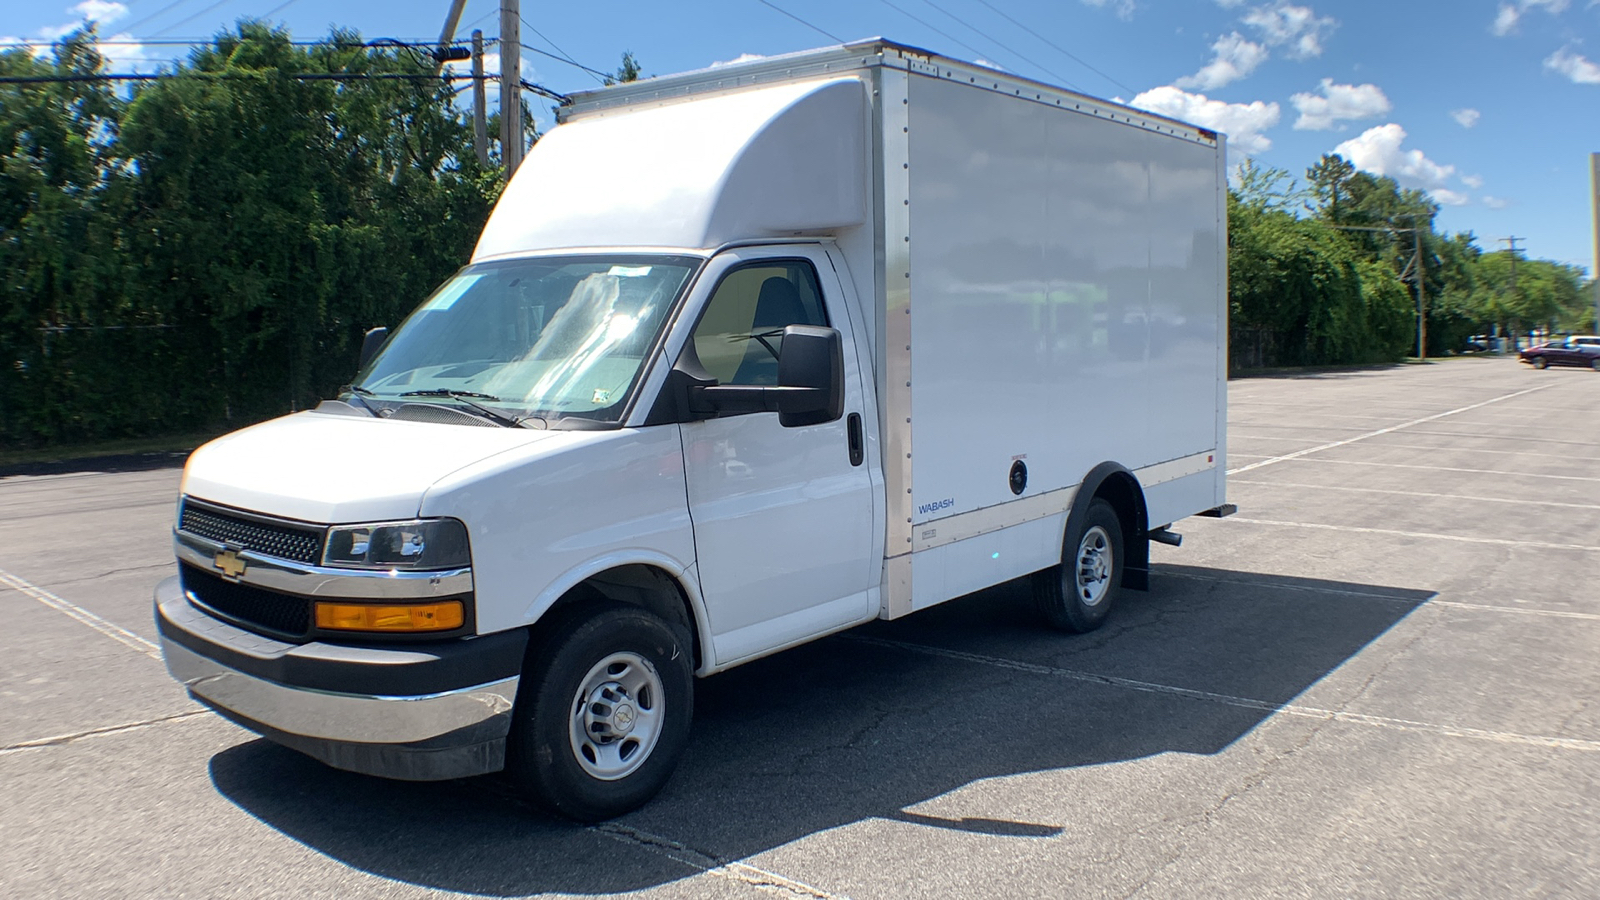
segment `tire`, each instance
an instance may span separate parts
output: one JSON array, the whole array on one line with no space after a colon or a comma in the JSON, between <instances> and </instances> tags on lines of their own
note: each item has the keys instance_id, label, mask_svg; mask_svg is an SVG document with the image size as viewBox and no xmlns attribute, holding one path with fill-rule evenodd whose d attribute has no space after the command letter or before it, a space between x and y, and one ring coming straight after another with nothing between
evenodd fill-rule
<instances>
[{"instance_id":1,"label":"tire","mask_svg":"<svg viewBox=\"0 0 1600 900\"><path fill-rule=\"evenodd\" d=\"M1535 369L1545 369L1548 365L1548 361L1543 356L1533 357L1531 365L1532 364Z\"/></svg>"},{"instance_id":2,"label":"tire","mask_svg":"<svg viewBox=\"0 0 1600 900\"><path fill-rule=\"evenodd\" d=\"M1600 371L1600 354L1590 360L1590 368L1596 371Z\"/></svg>"},{"instance_id":3,"label":"tire","mask_svg":"<svg viewBox=\"0 0 1600 900\"><path fill-rule=\"evenodd\" d=\"M688 634L641 608L605 601L585 605L553 623L542 639L531 643L518 693L507 751L506 774L523 794L546 810L580 822L599 822L638 808L655 796L671 776L687 742L693 707L693 676Z\"/></svg>"},{"instance_id":4,"label":"tire","mask_svg":"<svg viewBox=\"0 0 1600 900\"><path fill-rule=\"evenodd\" d=\"M1063 564L1034 575L1035 602L1042 616L1054 627L1073 633L1088 633L1103 624L1116 600L1123 574L1124 544L1122 526L1114 509L1106 500L1097 498L1091 502L1078 533L1067 537L1063 550Z\"/></svg>"}]
</instances>

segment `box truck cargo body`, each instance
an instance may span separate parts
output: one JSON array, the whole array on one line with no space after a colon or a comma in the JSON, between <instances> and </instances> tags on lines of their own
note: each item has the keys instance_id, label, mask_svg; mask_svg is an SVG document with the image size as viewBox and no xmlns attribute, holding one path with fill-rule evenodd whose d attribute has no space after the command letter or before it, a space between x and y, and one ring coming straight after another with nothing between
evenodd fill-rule
<instances>
[{"instance_id":1,"label":"box truck cargo body","mask_svg":"<svg viewBox=\"0 0 1600 900\"><path fill-rule=\"evenodd\" d=\"M174 539L182 573L157 589L157 615L170 670L196 697L243 725L339 767L402 778L438 779L505 769L539 801L576 819L606 818L646 801L665 781L687 737L693 679L874 618L895 618L979 589L1029 575L1044 619L1072 631L1097 627L1120 589L1146 587L1149 541L1176 542L1166 526L1191 514L1224 515L1226 308L1224 138L1212 132L877 39L608 88L575 97L505 189L468 264L375 351L342 399L227 436L195 452L186 469Z\"/></svg>"}]
</instances>

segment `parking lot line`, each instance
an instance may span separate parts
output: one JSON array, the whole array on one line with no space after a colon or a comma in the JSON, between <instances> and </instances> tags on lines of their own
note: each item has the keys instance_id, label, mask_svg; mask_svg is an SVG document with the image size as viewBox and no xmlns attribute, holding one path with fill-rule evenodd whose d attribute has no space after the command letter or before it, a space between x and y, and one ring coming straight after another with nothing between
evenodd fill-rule
<instances>
[{"instance_id":1,"label":"parking lot line","mask_svg":"<svg viewBox=\"0 0 1600 900\"><path fill-rule=\"evenodd\" d=\"M1231 483L1264 486L1278 488L1288 488L1381 494L1386 495L1409 496L1480 502L1502 503L1523 506L1529 505L1576 509L1600 510L1600 504L1589 504L1534 500L1521 498L1471 496L1418 491L1412 491L1359 487L1343 485L1319 485L1300 483L1262 481L1232 478Z\"/></svg>"},{"instance_id":2,"label":"parking lot line","mask_svg":"<svg viewBox=\"0 0 1600 900\"><path fill-rule=\"evenodd\" d=\"M1423 532L1353 526L1257 519L1232 516L1226 521L1238 523L1302 528L1357 533L1365 533L1505 546L1590 552L1600 552L1600 546L1474 537Z\"/></svg>"},{"instance_id":3,"label":"parking lot line","mask_svg":"<svg viewBox=\"0 0 1600 900\"><path fill-rule=\"evenodd\" d=\"M158 648L154 643L52 593L0 568L0 584L13 589L71 618L132 649L159 660L161 656Z\"/></svg>"},{"instance_id":4,"label":"parking lot line","mask_svg":"<svg viewBox=\"0 0 1600 900\"><path fill-rule=\"evenodd\" d=\"M1591 482L1600 482L1600 477L1535 473L1522 471L1511 471L1429 465L1423 465L1369 461L1318 458L1320 459L1299 459L1294 461L1323 464L1368 466L1373 467L1412 469L1441 472L1455 472L1477 474L1489 474L1510 477L1522 477ZM1248 466L1235 471L1243 471L1255 466Z\"/></svg>"},{"instance_id":5,"label":"parking lot line","mask_svg":"<svg viewBox=\"0 0 1600 900\"><path fill-rule=\"evenodd\" d=\"M1420 429L1408 433L1413 434L1473 438L1500 441L1514 441L1581 446L1587 448L1595 447L1593 441L1580 441L1522 435L1514 435L1494 434L1482 432L1453 432L1424 430Z\"/></svg>"},{"instance_id":6,"label":"parking lot line","mask_svg":"<svg viewBox=\"0 0 1600 900\"><path fill-rule=\"evenodd\" d=\"M1405 604L1409 606L1445 607L1475 611L1594 621L1600 621L1600 614L1450 601L1435 597L1420 604L1413 598L1372 592L1303 585L1287 582L1259 579L1249 581L1159 569L1152 571L1158 576L1254 588L1270 588L1274 590L1355 597Z\"/></svg>"},{"instance_id":7,"label":"parking lot line","mask_svg":"<svg viewBox=\"0 0 1600 900\"><path fill-rule=\"evenodd\" d=\"M1268 459L1227 471L1229 475L1266 466L1356 442L1428 422L1437 420L1552 387L1556 384L1552 383L1525 389L1440 413L1415 419L1395 425L1369 432L1347 439L1327 443L1278 457Z\"/></svg>"},{"instance_id":8,"label":"parking lot line","mask_svg":"<svg viewBox=\"0 0 1600 900\"><path fill-rule=\"evenodd\" d=\"M1600 741L1496 731L1361 714L1293 704L1273 702L1112 676L960 651L917 643L846 635L844 639L988 666L1130 689L1142 692L1163 694L1265 712L1408 731L1421 731L1440 735L1585 752L1600 752Z\"/></svg>"}]
</instances>

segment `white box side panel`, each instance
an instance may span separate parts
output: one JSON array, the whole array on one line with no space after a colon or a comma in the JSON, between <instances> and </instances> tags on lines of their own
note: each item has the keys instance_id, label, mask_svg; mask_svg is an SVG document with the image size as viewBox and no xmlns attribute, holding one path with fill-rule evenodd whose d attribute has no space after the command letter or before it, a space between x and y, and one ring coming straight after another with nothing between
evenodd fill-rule
<instances>
[{"instance_id":1,"label":"white box side panel","mask_svg":"<svg viewBox=\"0 0 1600 900\"><path fill-rule=\"evenodd\" d=\"M913 519L921 523L1011 501L1007 475L1014 459L1024 458L1030 473L1025 496L1076 485L1093 466L1108 459L1133 469L1213 450L1217 437L1217 350L1221 328L1217 148L948 81L909 76L912 342Z\"/></svg>"},{"instance_id":2,"label":"white box side panel","mask_svg":"<svg viewBox=\"0 0 1600 900\"><path fill-rule=\"evenodd\" d=\"M910 557L912 609L919 610L1055 565L1060 561L1064 513L913 553Z\"/></svg>"}]
</instances>

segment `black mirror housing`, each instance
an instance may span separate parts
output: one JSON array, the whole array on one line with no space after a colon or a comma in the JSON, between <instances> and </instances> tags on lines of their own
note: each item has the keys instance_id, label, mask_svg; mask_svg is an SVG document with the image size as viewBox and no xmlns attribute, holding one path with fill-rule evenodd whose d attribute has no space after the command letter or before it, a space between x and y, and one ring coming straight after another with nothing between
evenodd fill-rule
<instances>
[{"instance_id":1,"label":"black mirror housing","mask_svg":"<svg viewBox=\"0 0 1600 900\"><path fill-rule=\"evenodd\" d=\"M837 420L842 416L844 404L844 366L840 331L828 327L804 325L789 325L784 330L779 361L778 413L781 427L793 427L820 424Z\"/></svg>"},{"instance_id":2,"label":"black mirror housing","mask_svg":"<svg viewBox=\"0 0 1600 900\"><path fill-rule=\"evenodd\" d=\"M389 332L386 327L378 327L368 330L364 335L358 361L357 372L363 371L386 342Z\"/></svg>"}]
</instances>

